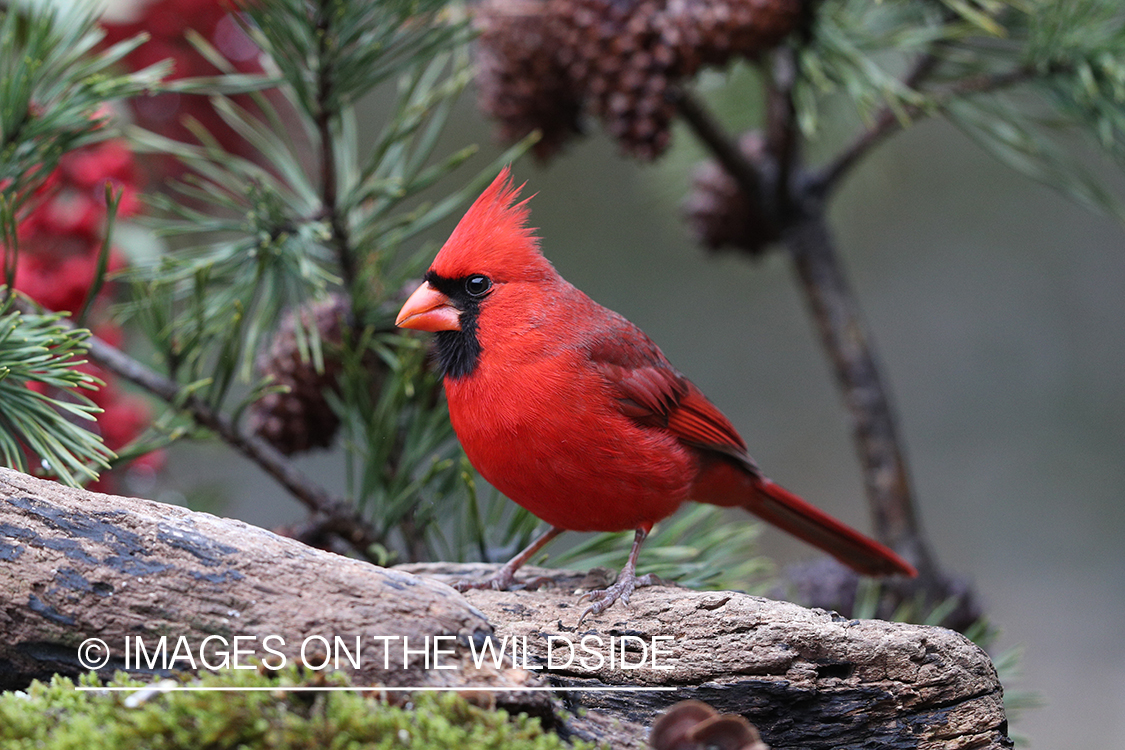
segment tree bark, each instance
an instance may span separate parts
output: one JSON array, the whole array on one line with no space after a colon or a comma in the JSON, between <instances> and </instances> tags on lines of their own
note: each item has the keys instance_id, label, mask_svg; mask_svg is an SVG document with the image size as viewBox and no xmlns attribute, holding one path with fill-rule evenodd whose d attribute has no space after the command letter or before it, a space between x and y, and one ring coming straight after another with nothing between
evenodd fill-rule
<instances>
[{"instance_id":1,"label":"tree bark","mask_svg":"<svg viewBox=\"0 0 1125 750\"><path fill-rule=\"evenodd\" d=\"M206 658L212 665L222 660L220 649L230 650L236 635L255 656L270 659L262 644L268 635L280 636L268 644L291 661L301 659L300 648L307 638L306 662L319 657L317 636L326 637L333 651L337 635L354 651L355 637L360 637L364 657L355 679L383 685L461 685L467 679L465 653L447 659L458 669L424 669L424 654L409 655L405 670L400 641L372 641L372 636L407 637L409 649L421 649L427 637L449 636L460 645L487 637L493 631L485 617L449 586L312 548L245 523L151 501L92 493L0 468L0 687L11 688L56 673L74 675L86 671L77 650L88 637L103 640L113 655L99 673L109 676L115 670L161 673L164 662L138 670L124 660L126 639L135 648L139 636L151 657L161 636L167 636L167 654L182 637L198 662L204 638L215 635ZM524 673L496 671L471 677L485 684L520 685L527 681ZM390 658L383 659L384 643L390 643Z\"/></svg>"},{"instance_id":2,"label":"tree bark","mask_svg":"<svg viewBox=\"0 0 1125 750\"><path fill-rule=\"evenodd\" d=\"M672 652L653 660L649 647L647 666L622 669L588 659L589 670L579 661L548 672L557 685L634 685L677 688L673 692L571 693L566 707L607 713L647 726L661 710L683 699L701 700L723 713L741 714L756 726L772 750L974 749L1010 747L1001 686L988 654L962 635L946 628L872 620L848 620L834 613L730 591L704 592L672 587L637 589L628 608L617 605L575 627L584 606L576 601L575 590L604 586L604 579L524 566L525 578L548 577L552 586L535 591L468 591L465 596L495 625L495 638L525 638L534 663L546 663L548 643L554 644L553 662L558 666L568 660L567 642L579 643L584 635L603 639L631 636L625 643L628 662L641 662L654 636L672 636L657 647ZM495 570L493 565L432 563L402 566L410 571L447 580L481 577Z\"/></svg>"},{"instance_id":3,"label":"tree bark","mask_svg":"<svg viewBox=\"0 0 1125 750\"><path fill-rule=\"evenodd\" d=\"M88 671L79 657L81 644L94 637L105 643L110 659L97 671L168 672L164 664L137 664L136 644L142 642L150 659L163 635L169 655L181 640L197 655L208 635L230 647L242 637L243 652L269 661L302 659L301 645L312 641L304 662L319 664L337 636L349 647L361 638L359 669L345 658L339 663L359 686L478 688L508 688L494 695L499 706L540 716L564 734L609 742L613 748L641 748L655 714L679 700L696 697L725 713L740 713L757 725L772 748L1008 748L1000 684L987 654L956 633L938 628L873 621L847 621L834 614L732 592L697 592L667 586L637 590L631 608L616 606L579 627L575 587L598 583L567 572L533 570L551 583L537 591L472 591L464 597L433 577L479 576L495 566L418 565L390 570L309 547L243 523L149 501L90 493L0 468L0 688L21 687L34 678ZM531 693L529 686L644 688L636 692L593 692ZM564 666L568 648L581 649L583 639L603 664L574 660ZM506 659L475 661L488 642ZM563 719L561 709L587 709L584 716ZM261 648L267 636L275 636L275 656ZM554 644L553 664L546 664L548 643Z\"/></svg>"}]
</instances>

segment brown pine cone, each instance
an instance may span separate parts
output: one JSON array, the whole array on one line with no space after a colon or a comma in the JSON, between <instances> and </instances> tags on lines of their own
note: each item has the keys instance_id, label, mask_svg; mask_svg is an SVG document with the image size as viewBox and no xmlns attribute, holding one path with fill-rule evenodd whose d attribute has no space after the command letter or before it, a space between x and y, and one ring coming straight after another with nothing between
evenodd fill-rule
<instances>
[{"instance_id":1,"label":"brown pine cone","mask_svg":"<svg viewBox=\"0 0 1125 750\"><path fill-rule=\"evenodd\" d=\"M318 372L313 362L302 358L296 333L297 317L292 309L284 316L269 347L259 355L256 366L260 374L272 376L276 383L288 387L286 391L268 393L248 408L248 425L253 433L263 438L284 454L288 455L330 445L339 427L339 419L325 397L327 391L339 392L339 378L342 368L339 352L343 337L343 331L350 307L345 295L335 295L302 308L301 318L305 325L314 324L319 333L323 355L323 370Z\"/></svg>"},{"instance_id":2,"label":"brown pine cone","mask_svg":"<svg viewBox=\"0 0 1125 750\"><path fill-rule=\"evenodd\" d=\"M683 212L698 242L714 250L726 248L740 249L756 255L765 251L779 236L777 229L767 218L755 201L750 200L733 179L716 161L708 160L699 164L693 174L691 190L683 205ZM758 131L749 131L740 137L739 144L742 151L751 162L760 163L764 157L764 140Z\"/></svg>"},{"instance_id":3,"label":"brown pine cone","mask_svg":"<svg viewBox=\"0 0 1125 750\"><path fill-rule=\"evenodd\" d=\"M670 125L675 109L665 97L668 85L683 76L677 50L667 43L662 33L664 0L551 0L549 7L563 29L561 40L567 72L575 87L585 93L590 111L602 120L607 130L626 151L644 160L650 160L664 152L670 141Z\"/></svg>"},{"instance_id":4,"label":"brown pine cone","mask_svg":"<svg viewBox=\"0 0 1125 750\"><path fill-rule=\"evenodd\" d=\"M737 57L753 58L776 45L799 24L804 8L804 0L722 0L715 2L708 0L683 0L684 11L692 20L698 39L698 45L695 49L703 64L722 67Z\"/></svg>"},{"instance_id":5,"label":"brown pine cone","mask_svg":"<svg viewBox=\"0 0 1125 750\"><path fill-rule=\"evenodd\" d=\"M498 119L503 140L517 140L538 127L544 135L535 152L542 158L553 154L569 136L580 133L583 110L599 117L625 150L647 161L660 155L670 143L670 125L676 111L666 97L669 87L692 77L703 64L725 65L735 56L753 57L775 45L799 23L805 0L507 0L485 0L475 16L481 35L479 47L481 108Z\"/></svg>"},{"instance_id":6,"label":"brown pine cone","mask_svg":"<svg viewBox=\"0 0 1125 750\"><path fill-rule=\"evenodd\" d=\"M538 128L543 134L533 149L541 160L553 156L570 137L581 133L580 120L582 103L558 58L558 44L552 22L544 3L525 0L485 0L476 11L475 24L480 33L476 50L478 66L477 80L479 108L498 121L498 136L502 141L515 142Z\"/></svg>"}]
</instances>

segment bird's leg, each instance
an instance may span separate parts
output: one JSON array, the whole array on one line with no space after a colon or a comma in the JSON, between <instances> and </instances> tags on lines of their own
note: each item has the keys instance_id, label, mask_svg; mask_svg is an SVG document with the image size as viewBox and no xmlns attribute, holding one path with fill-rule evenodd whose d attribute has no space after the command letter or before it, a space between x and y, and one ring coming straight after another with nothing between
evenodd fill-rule
<instances>
[{"instance_id":1,"label":"bird's leg","mask_svg":"<svg viewBox=\"0 0 1125 750\"><path fill-rule=\"evenodd\" d=\"M514 581L516 571L549 542L565 530L557 527L552 527L543 534L534 540L523 550L504 565L492 576L486 579L478 581L461 580L452 584L453 588L462 592L471 589L482 589L507 590Z\"/></svg>"},{"instance_id":2,"label":"bird's leg","mask_svg":"<svg viewBox=\"0 0 1125 750\"><path fill-rule=\"evenodd\" d=\"M638 578L635 574L637 560L641 546L648 534L651 527L640 527L636 530L631 552L625 565L614 584L605 589L587 592L578 601L588 598L592 603L583 613L578 622L579 626L589 614L600 614L619 599L627 606L631 593L637 588L660 583L656 576L649 574Z\"/></svg>"}]
</instances>

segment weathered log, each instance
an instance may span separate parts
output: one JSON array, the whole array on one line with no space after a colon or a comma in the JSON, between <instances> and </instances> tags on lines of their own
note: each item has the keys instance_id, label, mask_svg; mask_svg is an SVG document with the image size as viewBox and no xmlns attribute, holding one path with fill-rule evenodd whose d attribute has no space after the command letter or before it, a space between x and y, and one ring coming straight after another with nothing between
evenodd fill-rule
<instances>
[{"instance_id":1,"label":"weathered log","mask_svg":"<svg viewBox=\"0 0 1125 750\"><path fill-rule=\"evenodd\" d=\"M764 741L775 750L1009 748L1002 689L988 654L959 633L944 628L870 620L847 620L834 613L735 592L702 592L673 587L654 587L636 590L628 607L615 606L575 627L584 605L577 602L575 591L605 583L543 569L527 568L526 579L547 578L551 585L532 591L469 590L465 596L495 625L494 639L513 638L530 652L526 663L555 667L544 672L556 686L625 685L677 688L670 692L569 692L568 709L593 709L649 726L658 712L683 699L699 699L724 713L739 713L758 727ZM402 566L410 571L447 580L478 578L495 570L495 566L430 564ZM628 668L597 661L610 637L624 643ZM571 643L581 648L584 636L594 646L585 662L569 659Z\"/></svg>"},{"instance_id":2,"label":"weathered log","mask_svg":"<svg viewBox=\"0 0 1125 750\"><path fill-rule=\"evenodd\" d=\"M557 694L568 709L589 708L584 718L568 719L559 730L624 748L641 747L654 714L684 697L703 700L723 712L746 715L773 748L1007 748L1000 686L987 655L964 638L944 629L870 621L847 621L829 613L731 592L698 592L662 586L637 591L629 608L618 606L575 627L581 609L573 592L581 577L555 571L528 571L553 578L554 585L535 591L472 591L464 597L439 581L323 552L243 523L149 501L84 492L0 468L0 687L19 687L36 677L85 672L78 648L90 637L105 642L110 659L100 671L162 672L167 665L138 662L138 642L152 659L159 637L166 637L166 659L183 642L198 661L206 638L229 649L242 637L244 667L253 656L274 662L301 658L301 644L313 643L304 660L318 663L338 636L348 647L362 639L361 666L356 670L345 657L340 663L356 684L413 687L507 687L521 692L497 694L499 704L554 719L555 714L544 694L521 691L529 685L645 687L639 692L570 691ZM413 571L457 577L486 574L490 566L413 566ZM478 659L488 644L506 660ZM262 650L267 636L276 636L272 651ZM181 654L176 669L192 667ZM578 651L565 666L568 648ZM221 658L211 647L210 664Z\"/></svg>"},{"instance_id":3,"label":"weathered log","mask_svg":"<svg viewBox=\"0 0 1125 750\"><path fill-rule=\"evenodd\" d=\"M318 666L325 655L335 657L336 637L355 655L355 639L360 637L362 650L359 670L341 652L341 663L360 685L429 686L476 684L523 686L529 677L521 670L469 670L468 642L489 637L492 631L485 617L454 590L436 582L312 548L245 523L156 502L76 490L0 468L0 687L16 687L55 673L75 675L106 655L110 658L98 672L109 675L115 670L164 673L177 645L182 646L175 668L222 663L240 646L239 665L251 667L256 656L270 666L301 659ZM445 669L425 668L436 642ZM91 637L107 645L108 654L96 643L81 655L78 648ZM155 660L161 635L166 637L163 654ZM403 643L412 650L404 657Z\"/></svg>"}]
</instances>

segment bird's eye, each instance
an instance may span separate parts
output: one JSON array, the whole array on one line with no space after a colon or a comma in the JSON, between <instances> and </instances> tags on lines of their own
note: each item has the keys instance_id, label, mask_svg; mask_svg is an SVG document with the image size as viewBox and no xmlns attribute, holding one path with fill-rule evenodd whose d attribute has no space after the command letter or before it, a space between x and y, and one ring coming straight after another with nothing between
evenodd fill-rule
<instances>
[{"instance_id":1,"label":"bird's eye","mask_svg":"<svg viewBox=\"0 0 1125 750\"><path fill-rule=\"evenodd\" d=\"M492 282L488 277L480 275L475 275L467 278L465 282L465 288L468 294L473 297L480 297L487 293L492 288Z\"/></svg>"}]
</instances>

